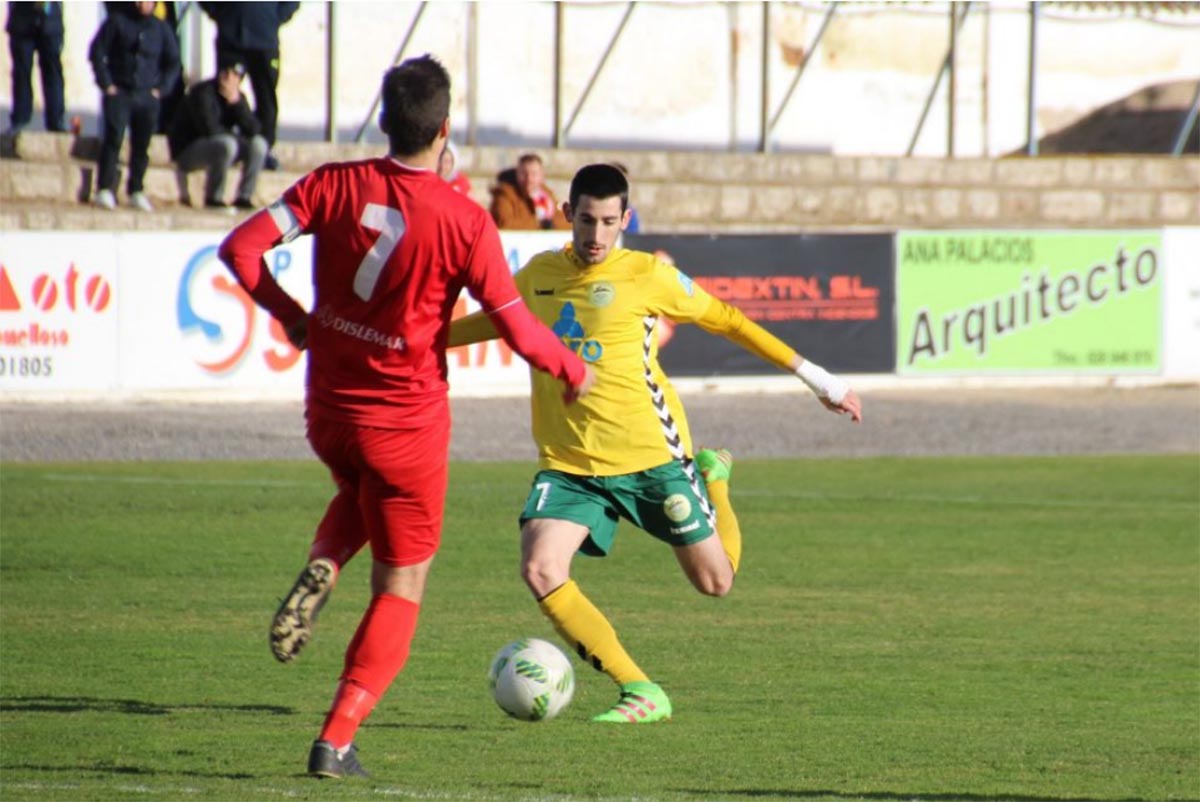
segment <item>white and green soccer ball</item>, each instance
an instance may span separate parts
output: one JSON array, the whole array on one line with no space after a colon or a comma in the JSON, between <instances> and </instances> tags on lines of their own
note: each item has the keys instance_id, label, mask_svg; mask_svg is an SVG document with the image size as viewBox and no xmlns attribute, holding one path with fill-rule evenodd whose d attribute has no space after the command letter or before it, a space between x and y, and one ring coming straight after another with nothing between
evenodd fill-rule
<instances>
[{"instance_id":1,"label":"white and green soccer ball","mask_svg":"<svg viewBox=\"0 0 1200 802\"><path fill-rule=\"evenodd\" d=\"M558 648L549 642L534 638L523 638L507 644L494 657L488 673L489 685L494 699L500 708L513 718L534 722L552 719L568 705L574 693L574 670L569 658Z\"/></svg>"}]
</instances>

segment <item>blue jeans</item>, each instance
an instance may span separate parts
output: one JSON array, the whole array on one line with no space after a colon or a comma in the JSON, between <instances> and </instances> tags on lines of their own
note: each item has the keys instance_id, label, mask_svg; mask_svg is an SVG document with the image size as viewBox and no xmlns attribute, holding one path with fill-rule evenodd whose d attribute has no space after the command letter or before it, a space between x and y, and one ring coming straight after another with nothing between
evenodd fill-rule
<instances>
[{"instance_id":1,"label":"blue jeans","mask_svg":"<svg viewBox=\"0 0 1200 802\"><path fill-rule=\"evenodd\" d=\"M97 188L116 191L117 163L126 128L130 130L131 139L130 158L130 170L127 182L127 191L130 195L142 191L144 178L149 162L149 144L157 126L159 100L147 90L132 90L120 89L116 95L102 95L103 120L101 149L98 164Z\"/></svg>"},{"instance_id":2,"label":"blue jeans","mask_svg":"<svg viewBox=\"0 0 1200 802\"><path fill-rule=\"evenodd\" d=\"M185 174L200 169L206 170L205 201L224 201L227 173L233 164L241 162L243 167L236 195L237 200L250 201L255 191L258 176L261 171L268 148L266 140L259 135L249 139L239 138L231 134L220 134L196 140L189 145L175 159L177 169Z\"/></svg>"},{"instance_id":3,"label":"blue jeans","mask_svg":"<svg viewBox=\"0 0 1200 802\"><path fill-rule=\"evenodd\" d=\"M64 96L64 85L61 58L64 36L39 30L29 35L10 35L9 44L12 66L12 88L13 104L11 112L11 126L15 131L26 127L32 119L33 105L32 75L34 54L37 54L44 99L44 120L46 129L50 131L66 131Z\"/></svg>"}]
</instances>

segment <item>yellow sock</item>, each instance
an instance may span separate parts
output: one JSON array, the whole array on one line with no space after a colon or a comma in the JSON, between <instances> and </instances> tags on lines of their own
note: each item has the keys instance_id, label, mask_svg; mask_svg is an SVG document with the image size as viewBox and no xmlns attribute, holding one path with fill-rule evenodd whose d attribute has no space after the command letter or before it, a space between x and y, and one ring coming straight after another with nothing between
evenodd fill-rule
<instances>
[{"instance_id":1,"label":"yellow sock","mask_svg":"<svg viewBox=\"0 0 1200 802\"><path fill-rule=\"evenodd\" d=\"M729 484L727 480L707 483L707 491L716 513L718 536L735 574L738 570L742 548L742 541L738 521L731 504L729 496Z\"/></svg>"},{"instance_id":2,"label":"yellow sock","mask_svg":"<svg viewBox=\"0 0 1200 802\"><path fill-rule=\"evenodd\" d=\"M568 581L539 601L539 605L559 633L584 659L622 685L631 682L648 681L648 677L634 662L620 643L613 627L606 618L579 589L573 579Z\"/></svg>"}]
</instances>

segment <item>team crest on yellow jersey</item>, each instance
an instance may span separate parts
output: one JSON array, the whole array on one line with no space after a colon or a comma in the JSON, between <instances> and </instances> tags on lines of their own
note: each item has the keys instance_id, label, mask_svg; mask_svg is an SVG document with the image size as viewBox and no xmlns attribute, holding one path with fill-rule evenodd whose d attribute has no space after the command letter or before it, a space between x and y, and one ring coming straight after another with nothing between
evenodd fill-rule
<instances>
[{"instance_id":1,"label":"team crest on yellow jersey","mask_svg":"<svg viewBox=\"0 0 1200 802\"><path fill-rule=\"evenodd\" d=\"M607 306L612 303L615 297L615 288L610 282L604 281L599 281L589 285L587 289L589 302L595 307L600 308Z\"/></svg>"}]
</instances>

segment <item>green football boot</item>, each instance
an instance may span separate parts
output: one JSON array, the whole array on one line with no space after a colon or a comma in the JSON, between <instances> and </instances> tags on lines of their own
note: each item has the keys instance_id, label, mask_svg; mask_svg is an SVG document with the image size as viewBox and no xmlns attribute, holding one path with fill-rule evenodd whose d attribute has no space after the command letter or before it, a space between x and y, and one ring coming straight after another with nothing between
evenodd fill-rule
<instances>
[{"instance_id":1,"label":"green football boot","mask_svg":"<svg viewBox=\"0 0 1200 802\"><path fill-rule=\"evenodd\" d=\"M726 449L701 449L694 456L695 463L707 483L719 481L729 481L732 472L733 462L732 454Z\"/></svg>"},{"instance_id":2,"label":"green football boot","mask_svg":"<svg viewBox=\"0 0 1200 802\"><path fill-rule=\"evenodd\" d=\"M627 683L621 686L621 697L611 709L594 717L591 721L624 724L642 724L668 720L672 713L672 707L668 697L658 684L648 681Z\"/></svg>"}]
</instances>

